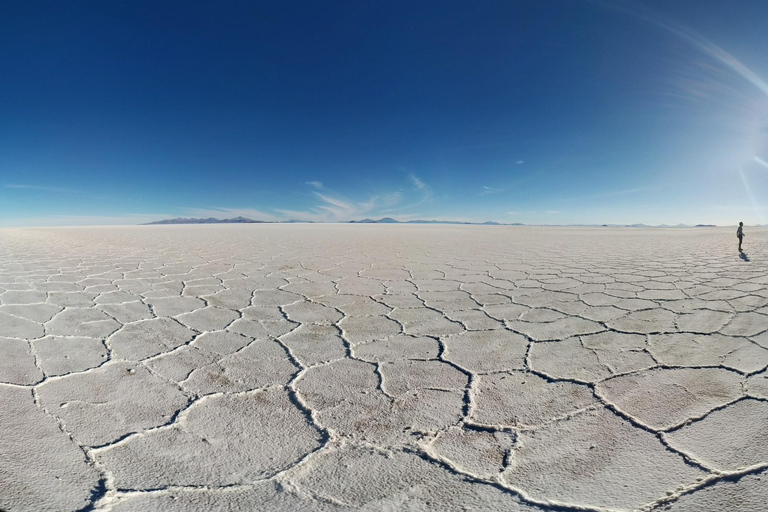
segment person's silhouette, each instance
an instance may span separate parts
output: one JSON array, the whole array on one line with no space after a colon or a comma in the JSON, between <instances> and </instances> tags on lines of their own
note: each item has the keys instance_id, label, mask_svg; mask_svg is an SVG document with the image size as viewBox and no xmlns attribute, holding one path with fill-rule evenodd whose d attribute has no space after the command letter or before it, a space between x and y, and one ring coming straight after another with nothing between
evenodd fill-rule
<instances>
[{"instance_id":1,"label":"person's silhouette","mask_svg":"<svg viewBox=\"0 0 768 512\"><path fill-rule=\"evenodd\" d=\"M745 235L744 236L743 229L743 222L740 222L737 231L737 237L739 240L739 244L738 248L739 252L742 252L742 241Z\"/></svg>"}]
</instances>

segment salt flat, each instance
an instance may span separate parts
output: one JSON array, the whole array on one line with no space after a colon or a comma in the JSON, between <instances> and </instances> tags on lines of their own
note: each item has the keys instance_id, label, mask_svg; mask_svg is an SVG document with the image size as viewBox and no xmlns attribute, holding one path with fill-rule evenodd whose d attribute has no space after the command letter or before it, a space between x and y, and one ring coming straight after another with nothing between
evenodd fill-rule
<instances>
[{"instance_id":1,"label":"salt flat","mask_svg":"<svg viewBox=\"0 0 768 512\"><path fill-rule=\"evenodd\" d=\"M768 229L746 229L744 260L736 253L735 229L619 229L374 225L217 225L0 230L0 509L8 511L377 510L522 511L557 510L763 511L768 495Z\"/></svg>"}]
</instances>

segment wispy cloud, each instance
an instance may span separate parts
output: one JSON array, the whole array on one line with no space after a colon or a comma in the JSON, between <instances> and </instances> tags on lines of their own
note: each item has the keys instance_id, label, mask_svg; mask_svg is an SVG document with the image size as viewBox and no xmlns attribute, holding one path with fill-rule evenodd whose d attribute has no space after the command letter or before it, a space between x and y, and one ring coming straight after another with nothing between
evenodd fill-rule
<instances>
[{"instance_id":1,"label":"wispy cloud","mask_svg":"<svg viewBox=\"0 0 768 512\"><path fill-rule=\"evenodd\" d=\"M43 186L34 185L18 184L7 184L3 187L10 189L22 190L41 191L49 192L64 193L71 194L78 193L78 191L66 188Z\"/></svg>"},{"instance_id":2,"label":"wispy cloud","mask_svg":"<svg viewBox=\"0 0 768 512\"><path fill-rule=\"evenodd\" d=\"M524 164L524 161L522 160L518 160L516 163L516 165L520 165Z\"/></svg>"},{"instance_id":3,"label":"wispy cloud","mask_svg":"<svg viewBox=\"0 0 768 512\"><path fill-rule=\"evenodd\" d=\"M333 196L328 193L313 192L319 203L305 211L289 210L282 209L275 211L288 218L297 220L317 222L342 222L357 219L375 210L382 202L382 196L374 196L364 201L352 201Z\"/></svg>"},{"instance_id":4,"label":"wispy cloud","mask_svg":"<svg viewBox=\"0 0 768 512\"><path fill-rule=\"evenodd\" d=\"M754 156L754 160L760 165L766 168L768 168L768 162L765 161L757 156Z\"/></svg>"},{"instance_id":5,"label":"wispy cloud","mask_svg":"<svg viewBox=\"0 0 768 512\"><path fill-rule=\"evenodd\" d=\"M305 182L305 184L319 190L323 190L324 186L322 182L318 181L307 181L309 182Z\"/></svg>"},{"instance_id":6,"label":"wispy cloud","mask_svg":"<svg viewBox=\"0 0 768 512\"><path fill-rule=\"evenodd\" d=\"M674 34L717 62L731 70L766 95L768 95L768 83L742 62L725 50L690 28L663 17L647 8L633 4L604 3L605 7L617 9Z\"/></svg>"},{"instance_id":7,"label":"wispy cloud","mask_svg":"<svg viewBox=\"0 0 768 512\"><path fill-rule=\"evenodd\" d=\"M406 205L395 208L390 208L386 210L382 210L382 213L390 213L399 212L412 209L428 202L432 200L433 196L432 188L426 183L413 174L408 176L414 188L412 189L421 193L421 198Z\"/></svg>"},{"instance_id":8,"label":"wispy cloud","mask_svg":"<svg viewBox=\"0 0 768 512\"><path fill-rule=\"evenodd\" d=\"M504 191L503 189L495 188L494 187L482 186L481 191L477 194L482 196L492 194L496 194Z\"/></svg>"},{"instance_id":9,"label":"wispy cloud","mask_svg":"<svg viewBox=\"0 0 768 512\"><path fill-rule=\"evenodd\" d=\"M426 184L416 176L412 174L409 177L409 178L413 185L416 190L422 190L429 187Z\"/></svg>"}]
</instances>

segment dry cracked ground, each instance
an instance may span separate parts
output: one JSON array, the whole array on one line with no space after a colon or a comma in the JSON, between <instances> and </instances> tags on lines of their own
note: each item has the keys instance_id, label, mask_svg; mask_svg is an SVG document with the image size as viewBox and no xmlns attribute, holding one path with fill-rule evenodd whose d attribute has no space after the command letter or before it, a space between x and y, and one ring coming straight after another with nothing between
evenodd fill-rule
<instances>
[{"instance_id":1,"label":"dry cracked ground","mask_svg":"<svg viewBox=\"0 0 768 512\"><path fill-rule=\"evenodd\" d=\"M537 511L567 510L764 511L768 492L768 230L748 229L745 258L738 257L733 229L661 230L435 226L235 225L1 230L0 248L0 509L4 511L342 511L346 510Z\"/></svg>"}]
</instances>

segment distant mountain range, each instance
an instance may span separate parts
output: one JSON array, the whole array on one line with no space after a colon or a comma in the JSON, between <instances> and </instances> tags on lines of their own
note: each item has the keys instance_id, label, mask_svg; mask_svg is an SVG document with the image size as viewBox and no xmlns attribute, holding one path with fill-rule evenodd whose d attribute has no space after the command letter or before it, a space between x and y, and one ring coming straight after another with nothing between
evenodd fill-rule
<instances>
[{"instance_id":1,"label":"distant mountain range","mask_svg":"<svg viewBox=\"0 0 768 512\"><path fill-rule=\"evenodd\" d=\"M263 221L250 219L241 216L229 219L205 218L178 218L162 220L148 223L143 225L167 225L190 224L241 224L264 223L312 223L312 221L286 220L282 221ZM480 222L469 222L434 220L421 220L399 221L389 217L385 217L377 220L368 218L349 221L349 223L362 224L440 224L463 225L508 226L525 226L521 223L503 223L492 221ZM672 226L663 224L655 226L642 224L631 224L627 225L615 224L604 224L600 225L569 225L573 227L621 227L644 228L709 228L717 226L706 224L699 224L694 226L682 224Z\"/></svg>"},{"instance_id":2,"label":"distant mountain range","mask_svg":"<svg viewBox=\"0 0 768 512\"><path fill-rule=\"evenodd\" d=\"M399 221L389 217L386 217L376 220L368 218L357 221L355 220L349 221L349 223L376 224L446 224L469 225L508 225L521 226L524 224L518 223L501 223L493 221L488 221L480 223L472 222L451 221L431 220L421 220Z\"/></svg>"},{"instance_id":3,"label":"distant mountain range","mask_svg":"<svg viewBox=\"0 0 768 512\"><path fill-rule=\"evenodd\" d=\"M205 224L228 223L264 223L264 221L259 221L247 218L241 216L230 219L217 219L212 217L208 218L179 218L169 219L146 223L145 225L183 224Z\"/></svg>"}]
</instances>

